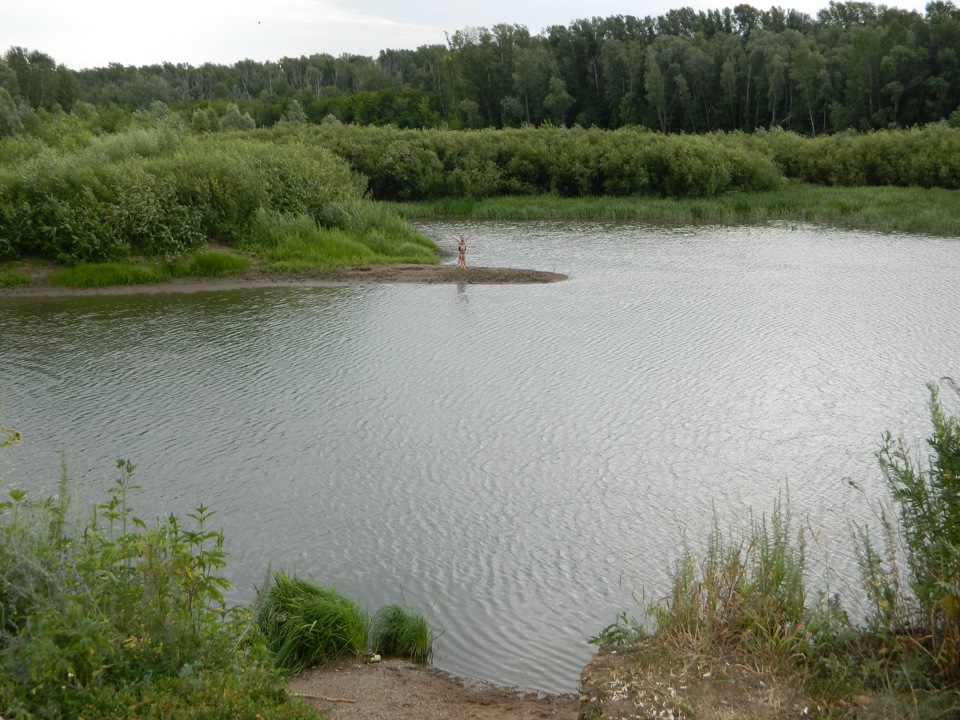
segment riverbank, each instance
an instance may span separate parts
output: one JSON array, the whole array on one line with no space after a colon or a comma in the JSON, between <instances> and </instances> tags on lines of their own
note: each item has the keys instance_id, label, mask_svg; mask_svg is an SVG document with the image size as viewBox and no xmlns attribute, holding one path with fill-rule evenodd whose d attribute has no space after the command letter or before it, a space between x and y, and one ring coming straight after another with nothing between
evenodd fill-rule
<instances>
[{"instance_id":1,"label":"riverbank","mask_svg":"<svg viewBox=\"0 0 960 720\"><path fill-rule=\"evenodd\" d=\"M30 284L0 288L0 298L21 297L51 297L85 295L104 295L178 293L227 290L262 287L329 286L345 284L409 283L432 284L538 284L555 282L567 279L568 275L530 269L479 267L458 268L452 265L399 264L395 265L366 265L313 274L275 274L253 269L223 278L183 278L152 284L117 285L97 288L72 288L53 285L49 280L51 270L47 268L34 268L30 273Z\"/></svg>"},{"instance_id":2,"label":"riverbank","mask_svg":"<svg viewBox=\"0 0 960 720\"><path fill-rule=\"evenodd\" d=\"M655 646L653 639L644 645L598 652L583 671L580 695L541 696L452 676L438 670L401 660L368 663L353 659L322 666L289 678L290 693L302 697L332 720L561 720L640 717L708 720L797 718L823 714L813 701L797 689L797 683L758 662L756 657L731 653L705 654L697 649Z\"/></svg>"}]
</instances>

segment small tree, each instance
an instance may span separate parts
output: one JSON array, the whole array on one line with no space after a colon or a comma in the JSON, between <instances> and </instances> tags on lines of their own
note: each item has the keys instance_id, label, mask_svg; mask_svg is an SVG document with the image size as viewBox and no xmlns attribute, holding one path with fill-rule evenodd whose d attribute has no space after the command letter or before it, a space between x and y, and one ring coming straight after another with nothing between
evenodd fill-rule
<instances>
[{"instance_id":1,"label":"small tree","mask_svg":"<svg viewBox=\"0 0 960 720\"><path fill-rule=\"evenodd\" d=\"M931 654L938 668L947 675L960 674L960 419L944 411L936 385L929 383L933 434L926 440L931 452L925 464L914 458L904 440L885 433L879 456L880 465L897 509L906 550L911 589L917 602L921 627L910 628L929 638ZM951 379L945 378L954 390L960 392Z\"/></svg>"},{"instance_id":2,"label":"small tree","mask_svg":"<svg viewBox=\"0 0 960 720\"><path fill-rule=\"evenodd\" d=\"M308 119L301 105L297 99L292 99L283 117L283 122L293 125L300 126L308 124Z\"/></svg>"},{"instance_id":3,"label":"small tree","mask_svg":"<svg viewBox=\"0 0 960 720\"><path fill-rule=\"evenodd\" d=\"M252 130L256 126L255 122L248 113L241 113L236 104L231 103L226 109L223 116L220 121L220 127L222 131L243 130Z\"/></svg>"}]
</instances>

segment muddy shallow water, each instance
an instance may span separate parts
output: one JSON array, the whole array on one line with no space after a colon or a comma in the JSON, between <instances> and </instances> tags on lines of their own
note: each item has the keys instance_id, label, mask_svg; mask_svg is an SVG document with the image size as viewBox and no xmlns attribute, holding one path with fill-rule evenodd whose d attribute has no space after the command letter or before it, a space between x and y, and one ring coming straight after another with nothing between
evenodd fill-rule
<instances>
[{"instance_id":1,"label":"muddy shallow water","mask_svg":"<svg viewBox=\"0 0 960 720\"><path fill-rule=\"evenodd\" d=\"M372 610L392 601L419 606L439 631L434 663L455 674L552 693L573 691L592 648L585 641L624 610L639 613L635 600L662 598L683 530L694 545L715 511L727 524L767 511L782 492L811 530L812 586L844 594L856 613L855 570L847 544L848 520L871 518L863 494L882 497L882 482L873 457L882 430L922 438L927 429L925 381L959 373L960 241L831 231L803 226L668 229L603 223L433 223L422 227L439 240L457 232L470 234L472 264L537 269L569 275L564 282L531 285L419 284L245 288L208 293L0 299L0 403L4 422L25 432L23 445L0 459L0 474L11 484L54 490L62 451L78 497L99 500L114 480L114 459L129 458L138 465L135 510L144 518L211 505L226 534L233 602L249 602L270 566L334 585Z\"/></svg>"}]
</instances>

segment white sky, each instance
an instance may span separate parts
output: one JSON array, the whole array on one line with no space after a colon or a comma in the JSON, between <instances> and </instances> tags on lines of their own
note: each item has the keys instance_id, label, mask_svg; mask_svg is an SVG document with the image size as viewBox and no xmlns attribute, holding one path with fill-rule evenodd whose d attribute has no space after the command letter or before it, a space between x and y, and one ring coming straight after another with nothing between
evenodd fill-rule
<instances>
[{"instance_id":1,"label":"white sky","mask_svg":"<svg viewBox=\"0 0 960 720\"><path fill-rule=\"evenodd\" d=\"M481 0L477 2L422 0L172 0L154 3L112 0L0 0L0 55L13 46L42 51L73 70L117 64L140 65L168 62L198 65L208 62L229 65L246 58L261 61L321 53L337 56L347 53L376 57L382 49L414 49L422 45L447 43L445 35L469 27L490 27L500 23L525 25L534 36L553 24L567 26L574 20L618 15L655 16L685 6L700 10L731 8L743 0L666 0L670 4L641 0L596 0L589 2L566 0L527 0L518 3L501 0ZM749 2L759 10L774 6L802 11L815 16L830 0L788 0L784 2ZM891 0L882 4L923 12L926 0Z\"/></svg>"}]
</instances>

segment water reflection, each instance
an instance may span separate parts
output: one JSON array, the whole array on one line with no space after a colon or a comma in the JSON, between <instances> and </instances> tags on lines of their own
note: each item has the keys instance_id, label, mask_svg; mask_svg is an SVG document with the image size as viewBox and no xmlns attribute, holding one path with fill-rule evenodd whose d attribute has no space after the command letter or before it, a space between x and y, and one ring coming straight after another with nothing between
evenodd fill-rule
<instances>
[{"instance_id":1,"label":"water reflection","mask_svg":"<svg viewBox=\"0 0 960 720\"><path fill-rule=\"evenodd\" d=\"M661 598L683 526L694 539L716 509L724 520L766 509L788 483L794 509L819 531L813 554L828 554L838 574L823 578L832 591L847 592L845 576L856 576L844 543L847 519L865 516L863 500L842 478L852 478L872 496L883 488L872 457L881 430L926 434L925 381L957 372L960 253L956 241L828 232L810 228L657 228L614 224L434 224L423 227L439 241L463 231L482 247L484 264L548 269L571 275L567 282L532 286L392 286L264 289L182 295L3 301L0 325L4 422L26 432L23 447L1 459L0 473L9 480L56 486L62 446L79 494L97 498L112 482L113 459L127 456L138 464L141 515L188 512L201 502L214 508L227 534L234 602L247 602L271 564L332 584L373 609L398 600L426 608L429 620L443 630L435 663L451 672L546 691L572 691L591 649L584 640L632 605L634 592Z\"/></svg>"}]
</instances>

